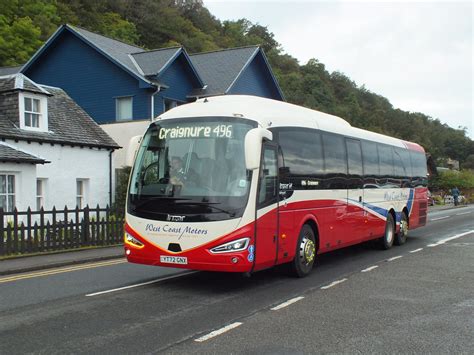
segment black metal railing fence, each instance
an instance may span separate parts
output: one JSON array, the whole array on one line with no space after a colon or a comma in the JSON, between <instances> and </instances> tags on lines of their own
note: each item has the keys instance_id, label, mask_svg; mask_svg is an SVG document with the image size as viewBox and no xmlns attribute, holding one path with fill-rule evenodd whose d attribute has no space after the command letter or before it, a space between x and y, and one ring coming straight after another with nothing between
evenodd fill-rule
<instances>
[{"instance_id":1,"label":"black metal railing fence","mask_svg":"<svg viewBox=\"0 0 474 355\"><path fill-rule=\"evenodd\" d=\"M54 206L51 211L46 211L42 208L38 211L33 211L29 208L25 211L19 211L15 208L12 212L7 212L0 208L0 257L6 256L46 252L97 246L115 245L122 243L124 218L123 213L108 206L104 208L97 207L93 208L87 206L82 209L78 208L57 210Z\"/></svg>"}]
</instances>

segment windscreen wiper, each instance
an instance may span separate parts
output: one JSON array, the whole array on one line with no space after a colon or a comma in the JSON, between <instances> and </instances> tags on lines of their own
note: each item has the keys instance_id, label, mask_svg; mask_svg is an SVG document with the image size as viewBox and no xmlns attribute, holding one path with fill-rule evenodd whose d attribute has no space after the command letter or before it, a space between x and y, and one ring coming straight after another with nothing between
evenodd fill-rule
<instances>
[{"instance_id":1,"label":"windscreen wiper","mask_svg":"<svg viewBox=\"0 0 474 355\"><path fill-rule=\"evenodd\" d=\"M234 217L235 216L235 212L231 212L227 210L214 206L212 205L214 204L218 204L217 202L213 203L207 202L190 202L186 201L182 203L176 203L176 205L187 205L202 206L209 207L217 211L228 214L230 217Z\"/></svg>"},{"instance_id":2,"label":"windscreen wiper","mask_svg":"<svg viewBox=\"0 0 474 355\"><path fill-rule=\"evenodd\" d=\"M179 201L184 201L188 199L183 199L171 197L163 196L155 196L142 201L136 205L135 206L136 209L144 206L151 202L158 200L162 201L165 203L169 204L170 202Z\"/></svg>"}]
</instances>

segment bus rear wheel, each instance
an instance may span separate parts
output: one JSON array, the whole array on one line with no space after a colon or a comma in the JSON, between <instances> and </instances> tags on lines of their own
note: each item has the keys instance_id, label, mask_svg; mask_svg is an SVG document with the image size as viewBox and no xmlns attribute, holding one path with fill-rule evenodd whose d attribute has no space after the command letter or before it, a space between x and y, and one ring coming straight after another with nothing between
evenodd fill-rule
<instances>
[{"instance_id":1,"label":"bus rear wheel","mask_svg":"<svg viewBox=\"0 0 474 355\"><path fill-rule=\"evenodd\" d=\"M292 274L298 277L304 277L309 274L313 267L316 255L316 244L314 232L312 228L309 225L305 224L302 228L299 235L297 244L296 249L296 254L294 259L291 264L291 268Z\"/></svg>"},{"instance_id":2,"label":"bus rear wheel","mask_svg":"<svg viewBox=\"0 0 474 355\"><path fill-rule=\"evenodd\" d=\"M385 231L384 235L380 240L380 245L381 249L386 250L391 248L394 242L395 236L395 224L394 219L391 213L388 213L387 215Z\"/></svg>"},{"instance_id":3,"label":"bus rear wheel","mask_svg":"<svg viewBox=\"0 0 474 355\"><path fill-rule=\"evenodd\" d=\"M408 219L408 218L405 212L402 212L399 230L395 237L394 243L397 245L402 245L406 242L409 228Z\"/></svg>"}]
</instances>

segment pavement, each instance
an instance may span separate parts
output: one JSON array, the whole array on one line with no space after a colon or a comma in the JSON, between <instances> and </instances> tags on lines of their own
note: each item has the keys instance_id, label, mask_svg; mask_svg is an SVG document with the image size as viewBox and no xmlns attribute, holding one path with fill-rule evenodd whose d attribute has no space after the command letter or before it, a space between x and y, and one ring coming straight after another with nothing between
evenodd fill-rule
<instances>
[{"instance_id":1,"label":"pavement","mask_svg":"<svg viewBox=\"0 0 474 355\"><path fill-rule=\"evenodd\" d=\"M124 253L123 246L114 246L110 247L105 247L75 251L59 252L59 253L29 256L23 256L16 258L11 258L4 260L0 260L0 275L6 275L40 270L72 265L107 260L120 258L124 257ZM463 208L467 207L467 205L461 205L457 206L451 205L438 205L434 206L429 206L429 211L431 212Z\"/></svg>"},{"instance_id":2,"label":"pavement","mask_svg":"<svg viewBox=\"0 0 474 355\"><path fill-rule=\"evenodd\" d=\"M109 247L104 247L54 253L50 254L28 256L28 255L12 258L0 260L0 275L6 275L39 270L86 263L120 258L124 258L124 250L123 246L113 246Z\"/></svg>"}]
</instances>

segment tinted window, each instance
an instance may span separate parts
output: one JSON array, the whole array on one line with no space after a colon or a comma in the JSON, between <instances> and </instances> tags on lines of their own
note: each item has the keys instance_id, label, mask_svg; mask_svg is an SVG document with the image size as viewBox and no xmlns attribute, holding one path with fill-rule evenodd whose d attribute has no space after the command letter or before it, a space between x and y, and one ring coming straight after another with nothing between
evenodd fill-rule
<instances>
[{"instance_id":1,"label":"tinted window","mask_svg":"<svg viewBox=\"0 0 474 355\"><path fill-rule=\"evenodd\" d=\"M394 173L393 164L392 147L385 145L377 144L378 148L379 158L380 176L384 176L389 177L393 176Z\"/></svg>"},{"instance_id":2,"label":"tinted window","mask_svg":"<svg viewBox=\"0 0 474 355\"><path fill-rule=\"evenodd\" d=\"M412 168L413 176L416 177L421 177L425 178L427 174L427 166L425 154L418 152L410 151L411 164Z\"/></svg>"},{"instance_id":3,"label":"tinted window","mask_svg":"<svg viewBox=\"0 0 474 355\"><path fill-rule=\"evenodd\" d=\"M333 174L347 174L347 167L345 147L344 142L344 138L341 136L331 135L327 134L323 134L323 145L324 153L325 171L326 175Z\"/></svg>"},{"instance_id":4,"label":"tinted window","mask_svg":"<svg viewBox=\"0 0 474 355\"><path fill-rule=\"evenodd\" d=\"M379 161L377 147L376 143L372 142L363 141L362 144L363 161L364 169L364 174L371 176L379 176Z\"/></svg>"},{"instance_id":5,"label":"tinted window","mask_svg":"<svg viewBox=\"0 0 474 355\"><path fill-rule=\"evenodd\" d=\"M347 139L346 142L347 146L348 162L349 175L363 176L362 163L362 155L361 153L360 142L352 139Z\"/></svg>"},{"instance_id":6,"label":"tinted window","mask_svg":"<svg viewBox=\"0 0 474 355\"><path fill-rule=\"evenodd\" d=\"M399 148L394 148L393 154L395 166L395 175L398 177L402 177L404 178L411 177L411 167L409 153L407 149Z\"/></svg>"},{"instance_id":7,"label":"tinted window","mask_svg":"<svg viewBox=\"0 0 474 355\"><path fill-rule=\"evenodd\" d=\"M261 168L260 177L260 186L258 202L260 207L262 207L270 204L276 202L278 192L277 183L277 152L275 148L269 147L265 147L264 150Z\"/></svg>"},{"instance_id":8,"label":"tinted window","mask_svg":"<svg viewBox=\"0 0 474 355\"><path fill-rule=\"evenodd\" d=\"M279 132L279 143L281 147L283 159L283 166L288 169L287 173L291 175L312 175L322 173L323 169L321 142L320 134L310 130L288 130Z\"/></svg>"}]
</instances>

